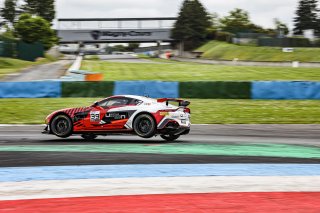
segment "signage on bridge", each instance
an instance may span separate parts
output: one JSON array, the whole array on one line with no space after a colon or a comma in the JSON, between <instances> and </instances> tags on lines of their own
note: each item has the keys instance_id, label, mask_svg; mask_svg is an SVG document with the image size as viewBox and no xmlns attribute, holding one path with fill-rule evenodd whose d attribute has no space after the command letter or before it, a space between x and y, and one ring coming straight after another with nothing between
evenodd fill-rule
<instances>
[{"instance_id":1,"label":"signage on bridge","mask_svg":"<svg viewBox=\"0 0 320 213\"><path fill-rule=\"evenodd\" d=\"M149 31L149 32L146 31L140 32L133 30L129 31L122 31L124 32L116 31L115 32L109 31L92 31L91 34L94 40L101 40L113 38L118 38L135 37L151 37L153 33Z\"/></svg>"},{"instance_id":2,"label":"signage on bridge","mask_svg":"<svg viewBox=\"0 0 320 213\"><path fill-rule=\"evenodd\" d=\"M89 43L116 42L154 42L161 41L166 42L173 41L170 37L171 33L171 29L131 29L133 30L127 29L118 29L116 30L58 30L58 35L61 43L85 42Z\"/></svg>"},{"instance_id":3,"label":"signage on bridge","mask_svg":"<svg viewBox=\"0 0 320 213\"><path fill-rule=\"evenodd\" d=\"M58 19L58 35L60 38L60 43L76 43L80 42L87 43L105 43L148 42L156 42L160 41L167 42L174 41L171 38L171 29L176 18L167 18L114 18L92 19ZM132 27L128 27L129 24ZM112 26L114 27L107 27Z\"/></svg>"}]
</instances>

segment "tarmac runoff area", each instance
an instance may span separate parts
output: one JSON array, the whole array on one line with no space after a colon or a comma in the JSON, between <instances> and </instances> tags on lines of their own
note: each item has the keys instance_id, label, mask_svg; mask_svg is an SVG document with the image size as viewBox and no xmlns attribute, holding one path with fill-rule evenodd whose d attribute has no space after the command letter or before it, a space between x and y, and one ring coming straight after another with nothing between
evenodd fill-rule
<instances>
[{"instance_id":1,"label":"tarmac runoff area","mask_svg":"<svg viewBox=\"0 0 320 213\"><path fill-rule=\"evenodd\" d=\"M236 211L241 212L320 212L320 125L194 125L191 134L183 137L178 142L168 143L158 138L144 140L134 136L116 136L100 137L96 140L86 142L77 136L66 139L60 139L53 136L40 134L44 126L21 126L0 125L0 212L107 212L153 212L232 212Z\"/></svg>"}]
</instances>

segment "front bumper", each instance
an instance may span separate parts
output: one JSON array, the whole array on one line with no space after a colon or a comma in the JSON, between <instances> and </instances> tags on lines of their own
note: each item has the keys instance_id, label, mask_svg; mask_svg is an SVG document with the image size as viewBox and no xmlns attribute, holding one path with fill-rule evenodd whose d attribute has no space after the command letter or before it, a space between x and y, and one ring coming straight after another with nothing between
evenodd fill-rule
<instances>
[{"instance_id":1,"label":"front bumper","mask_svg":"<svg viewBox=\"0 0 320 213\"><path fill-rule=\"evenodd\" d=\"M49 125L46 125L45 129L42 131L42 134L51 134L50 127Z\"/></svg>"}]
</instances>

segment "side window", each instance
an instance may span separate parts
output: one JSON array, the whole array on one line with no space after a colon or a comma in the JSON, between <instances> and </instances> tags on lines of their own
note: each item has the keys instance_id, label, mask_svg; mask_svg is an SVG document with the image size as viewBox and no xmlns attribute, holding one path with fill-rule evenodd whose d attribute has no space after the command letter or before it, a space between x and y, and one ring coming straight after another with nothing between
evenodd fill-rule
<instances>
[{"instance_id":1,"label":"side window","mask_svg":"<svg viewBox=\"0 0 320 213\"><path fill-rule=\"evenodd\" d=\"M112 99L107 99L100 102L99 105L100 106L106 108L110 107L123 106L128 105L131 101L130 99L126 98L110 98Z\"/></svg>"},{"instance_id":2,"label":"side window","mask_svg":"<svg viewBox=\"0 0 320 213\"><path fill-rule=\"evenodd\" d=\"M132 102L133 105L140 105L144 102L143 101L136 99L135 98Z\"/></svg>"}]
</instances>

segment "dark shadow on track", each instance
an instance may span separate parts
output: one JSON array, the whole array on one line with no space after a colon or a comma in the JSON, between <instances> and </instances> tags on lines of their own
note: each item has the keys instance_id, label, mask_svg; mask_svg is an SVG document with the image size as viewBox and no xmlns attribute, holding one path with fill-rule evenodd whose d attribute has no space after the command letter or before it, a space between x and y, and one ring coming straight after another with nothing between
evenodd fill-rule
<instances>
[{"instance_id":1,"label":"dark shadow on track","mask_svg":"<svg viewBox=\"0 0 320 213\"><path fill-rule=\"evenodd\" d=\"M310 159L288 158L266 157L233 156L218 156L196 155L151 154L127 153L101 153L79 152L1 152L0 159L0 167L16 167L39 166L51 166L84 165L115 165L138 164L203 164L216 163L220 164L233 163L253 163L276 164L290 163L303 164L320 164L320 159Z\"/></svg>"},{"instance_id":2,"label":"dark shadow on track","mask_svg":"<svg viewBox=\"0 0 320 213\"><path fill-rule=\"evenodd\" d=\"M79 139L75 139L71 138L73 139L57 139L43 140L35 141L35 143L40 144L38 143L51 144L49 145L56 144L62 144L60 143L66 144L66 143L70 145L75 144L80 144L78 143L85 144L116 144L165 144L185 144L194 143L191 141L179 140L171 142L159 139L160 140L147 140L131 139L127 140L121 139L101 139L89 140Z\"/></svg>"}]
</instances>

